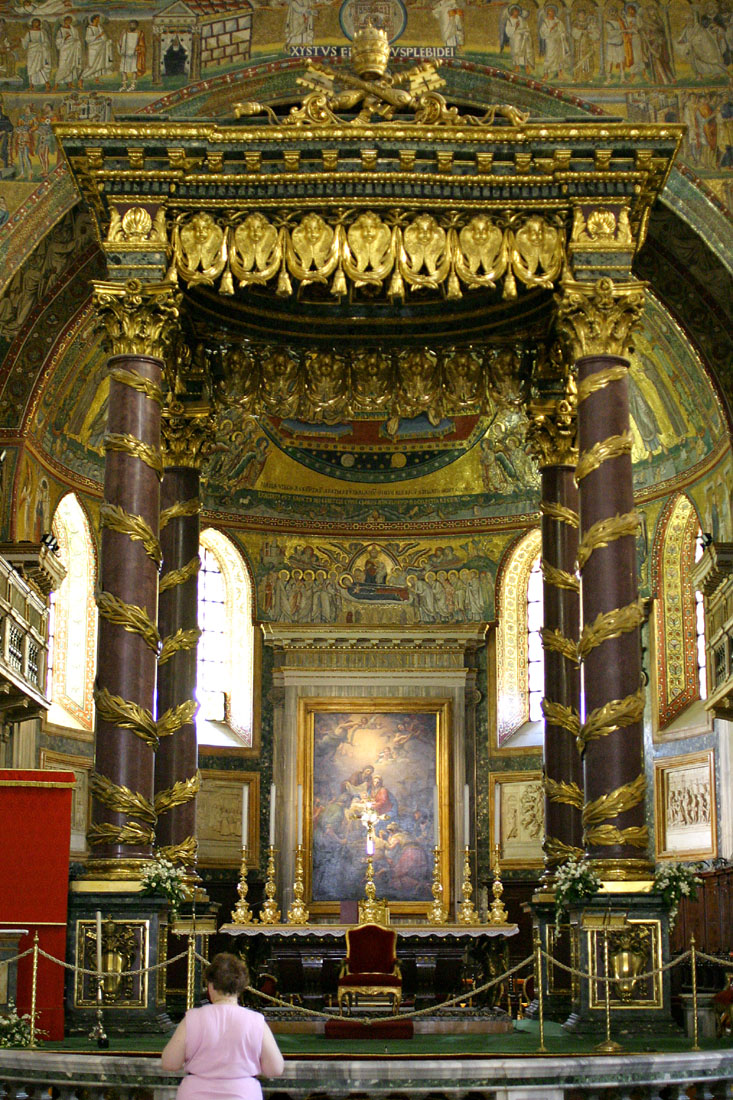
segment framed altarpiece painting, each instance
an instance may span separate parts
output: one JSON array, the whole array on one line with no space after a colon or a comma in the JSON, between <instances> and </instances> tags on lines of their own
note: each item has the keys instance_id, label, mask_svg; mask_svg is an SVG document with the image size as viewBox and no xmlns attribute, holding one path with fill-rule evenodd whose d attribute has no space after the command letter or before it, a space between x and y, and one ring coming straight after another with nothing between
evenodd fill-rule
<instances>
[{"instance_id":1,"label":"framed altarpiece painting","mask_svg":"<svg viewBox=\"0 0 733 1100\"><path fill-rule=\"evenodd\" d=\"M364 814L370 811L377 815L374 830L373 878L377 898L387 900L391 914L425 914L432 903L434 847L439 846L445 903L450 904L450 836L449 795L451 707L448 699L390 698L316 698L300 700L298 723L298 782L304 790L304 843L307 854L305 892L311 913L339 913L340 903L364 899L367 867L367 827Z\"/></svg>"},{"instance_id":2,"label":"framed altarpiece painting","mask_svg":"<svg viewBox=\"0 0 733 1100\"><path fill-rule=\"evenodd\" d=\"M717 857L716 805L714 751L709 750L655 760L654 767L655 811L656 821L656 858L690 861Z\"/></svg>"}]
</instances>

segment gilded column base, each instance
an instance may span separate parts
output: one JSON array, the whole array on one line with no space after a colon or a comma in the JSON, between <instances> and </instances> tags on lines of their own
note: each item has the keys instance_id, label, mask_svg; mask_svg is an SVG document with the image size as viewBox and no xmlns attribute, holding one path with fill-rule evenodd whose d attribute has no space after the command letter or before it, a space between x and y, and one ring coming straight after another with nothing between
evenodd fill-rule
<instances>
[{"instance_id":1,"label":"gilded column base","mask_svg":"<svg viewBox=\"0 0 733 1100\"><path fill-rule=\"evenodd\" d=\"M153 861L141 858L97 859L92 858L86 862L83 878L70 882L71 893L106 892L134 892L138 890L144 870Z\"/></svg>"},{"instance_id":2,"label":"gilded column base","mask_svg":"<svg viewBox=\"0 0 733 1100\"><path fill-rule=\"evenodd\" d=\"M590 866L598 875L605 884L610 883L631 882L636 884L650 880L654 879L654 863L644 857L639 858L591 858L587 860ZM635 889L640 888L636 885Z\"/></svg>"}]
</instances>

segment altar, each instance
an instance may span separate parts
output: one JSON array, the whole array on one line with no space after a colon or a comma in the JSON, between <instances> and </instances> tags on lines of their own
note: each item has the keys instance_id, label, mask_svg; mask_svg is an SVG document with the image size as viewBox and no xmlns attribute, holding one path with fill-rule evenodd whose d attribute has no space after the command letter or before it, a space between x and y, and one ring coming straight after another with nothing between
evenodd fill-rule
<instances>
[{"instance_id":1,"label":"altar","mask_svg":"<svg viewBox=\"0 0 733 1100\"><path fill-rule=\"evenodd\" d=\"M493 1007L502 995L501 984L474 998L472 991L508 969L508 938L519 932L517 924L437 925L406 923L392 925L397 933L397 955L402 973L403 1004L418 1010L431 1007L458 996L465 996L465 1008ZM278 998L321 1011L336 1004L336 990L340 966L346 954L346 924L270 925L229 923L218 930L234 938L236 951L247 959L253 986L257 988L269 984Z\"/></svg>"}]
</instances>

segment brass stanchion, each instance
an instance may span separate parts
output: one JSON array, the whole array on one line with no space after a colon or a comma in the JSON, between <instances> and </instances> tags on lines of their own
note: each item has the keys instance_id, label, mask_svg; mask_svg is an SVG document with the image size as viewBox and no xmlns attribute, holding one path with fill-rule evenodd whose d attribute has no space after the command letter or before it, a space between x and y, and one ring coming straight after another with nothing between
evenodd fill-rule
<instances>
[{"instance_id":1,"label":"brass stanchion","mask_svg":"<svg viewBox=\"0 0 733 1100\"><path fill-rule=\"evenodd\" d=\"M34 936L32 964L32 977L30 1019L30 1048L36 1048L36 1024L37 1002L37 987L39 938L37 929Z\"/></svg>"},{"instance_id":2,"label":"brass stanchion","mask_svg":"<svg viewBox=\"0 0 733 1100\"><path fill-rule=\"evenodd\" d=\"M609 956L608 933L608 925L604 923L603 932L604 970L605 982L605 1014L606 1034L605 1041L595 1047L596 1051L604 1053L615 1053L623 1049L621 1045L611 1039L610 983L609 978Z\"/></svg>"},{"instance_id":3,"label":"brass stanchion","mask_svg":"<svg viewBox=\"0 0 733 1100\"><path fill-rule=\"evenodd\" d=\"M692 982L693 1014L693 1042L692 1051L699 1051L700 1049L698 1041L698 1005L697 984L696 961L697 952L694 933L692 933L690 939Z\"/></svg>"},{"instance_id":4,"label":"brass stanchion","mask_svg":"<svg viewBox=\"0 0 733 1100\"><path fill-rule=\"evenodd\" d=\"M242 853L240 875L237 890L238 888L239 899L232 913L232 923L237 924L251 924L255 921L247 900L248 887L247 882L247 845L242 845Z\"/></svg>"},{"instance_id":5,"label":"brass stanchion","mask_svg":"<svg viewBox=\"0 0 733 1100\"><path fill-rule=\"evenodd\" d=\"M279 924L281 921L281 914L279 909L275 900L276 889L275 878L275 854L276 850L274 846L270 845L268 852L267 876L265 888L266 900L261 911L260 920L262 924L270 925Z\"/></svg>"},{"instance_id":6,"label":"brass stanchion","mask_svg":"<svg viewBox=\"0 0 733 1100\"><path fill-rule=\"evenodd\" d=\"M546 1049L544 1041L544 999L542 975L542 952L539 926L534 926L533 930L534 952L535 980L538 1003L539 1025L540 1040L539 1051L545 1053Z\"/></svg>"},{"instance_id":7,"label":"brass stanchion","mask_svg":"<svg viewBox=\"0 0 733 1100\"><path fill-rule=\"evenodd\" d=\"M195 933L191 931L188 933L187 948L187 971L186 1004L187 1010L193 1009L195 1002Z\"/></svg>"},{"instance_id":8,"label":"brass stanchion","mask_svg":"<svg viewBox=\"0 0 733 1100\"><path fill-rule=\"evenodd\" d=\"M304 865L303 861L304 849L302 844L297 844L295 854L295 861L294 900L288 910L287 919L290 924L305 925L309 922L309 912L303 901L304 889L303 879L304 873Z\"/></svg>"}]
</instances>

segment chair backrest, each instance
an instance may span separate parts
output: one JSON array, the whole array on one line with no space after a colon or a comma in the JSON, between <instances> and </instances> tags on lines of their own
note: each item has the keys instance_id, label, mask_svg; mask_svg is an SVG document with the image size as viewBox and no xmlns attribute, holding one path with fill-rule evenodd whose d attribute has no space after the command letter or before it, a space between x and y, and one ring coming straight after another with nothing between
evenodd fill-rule
<instances>
[{"instance_id":1,"label":"chair backrest","mask_svg":"<svg viewBox=\"0 0 733 1100\"><path fill-rule=\"evenodd\" d=\"M396 959L395 949L397 933L394 929L375 924L364 924L346 931L347 959L351 972L392 973Z\"/></svg>"}]
</instances>

